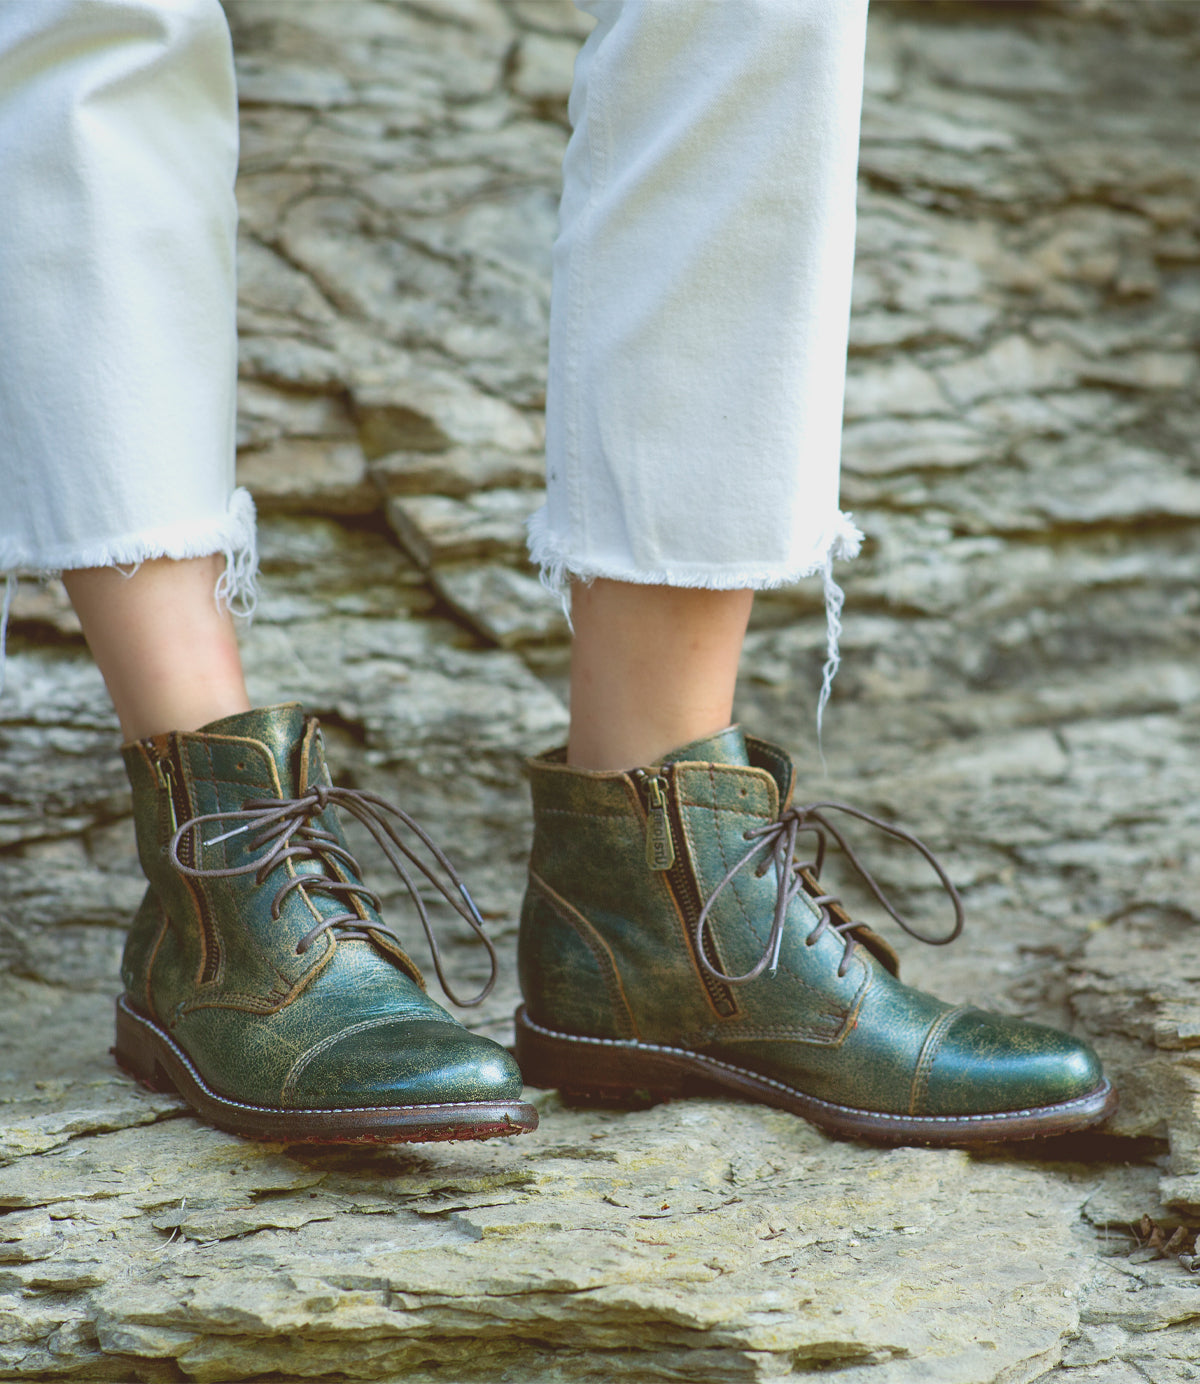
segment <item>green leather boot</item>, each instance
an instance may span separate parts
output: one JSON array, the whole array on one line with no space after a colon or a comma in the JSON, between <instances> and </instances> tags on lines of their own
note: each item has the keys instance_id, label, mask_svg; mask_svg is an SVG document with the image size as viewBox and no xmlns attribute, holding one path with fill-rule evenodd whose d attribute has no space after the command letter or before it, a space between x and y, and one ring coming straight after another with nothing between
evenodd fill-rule
<instances>
[{"instance_id":1,"label":"green leather boot","mask_svg":"<svg viewBox=\"0 0 1200 1384\"><path fill-rule=\"evenodd\" d=\"M121 968L126 993L117 1000L115 1057L147 1085L177 1089L204 1120L238 1135L279 1140L410 1142L514 1134L537 1127L536 1111L521 1101L522 1076L504 1047L469 1032L425 994L422 976L382 917L346 846L335 806L350 811L367 825L410 889L443 977L428 918L412 877L418 869L479 932L478 912L445 859L410 818L371 795L331 786L318 725L293 704L233 715L195 732L165 734L125 746L124 757L132 785L139 856L150 885L131 927Z\"/></svg>"},{"instance_id":2,"label":"green leather boot","mask_svg":"<svg viewBox=\"0 0 1200 1384\"><path fill-rule=\"evenodd\" d=\"M851 919L818 880L826 833L843 840L829 817L831 803L792 807L793 769L785 753L734 728L678 751L662 765L629 772L590 772L568 768L560 750L531 763L535 839L518 945L523 1004L517 1015L517 1056L529 1084L560 1089L568 1099L656 1099L691 1093L736 1095L787 1109L834 1133L888 1142L960 1144L1057 1134L1094 1125L1115 1110L1116 1099L1091 1048L1060 1031L969 1007L955 1007L899 982L896 955L876 933ZM961 905L940 867L914 837L884 826L925 853L949 891L961 926ZM797 843L816 839L815 860L797 859Z\"/></svg>"}]
</instances>

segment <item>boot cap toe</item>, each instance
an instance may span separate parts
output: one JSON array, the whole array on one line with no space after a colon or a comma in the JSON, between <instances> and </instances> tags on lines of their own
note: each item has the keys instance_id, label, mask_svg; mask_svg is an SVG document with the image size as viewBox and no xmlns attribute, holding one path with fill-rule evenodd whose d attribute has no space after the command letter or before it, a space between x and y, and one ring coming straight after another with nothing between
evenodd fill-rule
<instances>
[{"instance_id":1,"label":"boot cap toe","mask_svg":"<svg viewBox=\"0 0 1200 1384\"><path fill-rule=\"evenodd\" d=\"M946 1029L934 1053L928 1056L913 1092L913 1114L978 1114L1041 1108L1072 1102L1092 1094L1105 1084L1099 1058L1088 1044L1052 1027L975 1009L962 1011Z\"/></svg>"},{"instance_id":2,"label":"boot cap toe","mask_svg":"<svg viewBox=\"0 0 1200 1384\"><path fill-rule=\"evenodd\" d=\"M386 1019L352 1027L305 1052L291 1068L282 1094L288 1106L315 1108L403 1106L518 1100L522 1091L522 1077L515 1061L505 1048L450 1021Z\"/></svg>"}]
</instances>

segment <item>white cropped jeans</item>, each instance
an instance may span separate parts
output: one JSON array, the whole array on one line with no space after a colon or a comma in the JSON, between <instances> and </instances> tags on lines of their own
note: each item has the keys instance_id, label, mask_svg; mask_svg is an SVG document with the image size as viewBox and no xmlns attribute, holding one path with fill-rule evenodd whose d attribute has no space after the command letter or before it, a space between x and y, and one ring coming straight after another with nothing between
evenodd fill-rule
<instances>
[{"instance_id":1,"label":"white cropped jeans","mask_svg":"<svg viewBox=\"0 0 1200 1384\"><path fill-rule=\"evenodd\" d=\"M854 200L866 0L591 0L597 23L577 62L553 284L548 401L548 500L531 522L531 552L552 585L569 576L716 588L766 587L823 571L837 624L830 561L855 552L860 535L837 507L839 448L854 234ZM0 571L45 571L225 552L224 598L247 598L253 587L253 505L234 485L236 100L228 29L217 0L0 0L0 487Z\"/></svg>"},{"instance_id":2,"label":"white cropped jeans","mask_svg":"<svg viewBox=\"0 0 1200 1384\"><path fill-rule=\"evenodd\" d=\"M229 33L217 0L0 0L0 482L0 571L47 571L226 553L221 596L246 600L253 587L254 511L248 494L234 490L236 356L235 277L237 113Z\"/></svg>"}]
</instances>

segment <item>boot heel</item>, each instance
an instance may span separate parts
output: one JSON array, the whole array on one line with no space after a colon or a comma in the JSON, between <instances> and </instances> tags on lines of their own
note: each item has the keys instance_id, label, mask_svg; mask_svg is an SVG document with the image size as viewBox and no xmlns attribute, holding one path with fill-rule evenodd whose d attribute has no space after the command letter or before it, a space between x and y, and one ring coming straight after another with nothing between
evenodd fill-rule
<instances>
[{"instance_id":1,"label":"boot heel","mask_svg":"<svg viewBox=\"0 0 1200 1384\"><path fill-rule=\"evenodd\" d=\"M685 1094L688 1084L685 1072L678 1070L670 1058L626 1043L595 1040L551 1032L529 1020L522 1005L515 1017L515 1055L527 1085L558 1090L565 1104L625 1108L646 1108Z\"/></svg>"},{"instance_id":2,"label":"boot heel","mask_svg":"<svg viewBox=\"0 0 1200 1384\"><path fill-rule=\"evenodd\" d=\"M131 1014L119 997L116 1003L115 1041L111 1051L118 1065L147 1088L157 1092L173 1092L177 1088L163 1069L143 1028Z\"/></svg>"},{"instance_id":3,"label":"boot heel","mask_svg":"<svg viewBox=\"0 0 1200 1384\"><path fill-rule=\"evenodd\" d=\"M559 1086L558 1091L563 1104L575 1108L595 1108L619 1110L636 1110L647 1109L670 1100L679 1092L641 1088L607 1086L582 1088L575 1086Z\"/></svg>"}]
</instances>

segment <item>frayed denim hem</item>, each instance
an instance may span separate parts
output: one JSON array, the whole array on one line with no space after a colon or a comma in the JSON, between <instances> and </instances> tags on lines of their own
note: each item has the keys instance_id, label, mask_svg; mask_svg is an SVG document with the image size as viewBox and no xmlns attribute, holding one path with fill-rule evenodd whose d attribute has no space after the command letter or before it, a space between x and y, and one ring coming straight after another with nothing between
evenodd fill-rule
<instances>
[{"instance_id":1,"label":"frayed denim hem","mask_svg":"<svg viewBox=\"0 0 1200 1384\"><path fill-rule=\"evenodd\" d=\"M65 571L99 567L114 567L131 577L143 562L161 558L183 560L221 553L226 562L213 590L217 607L229 610L238 617L251 618L257 603L258 561L254 503L248 491L239 487L232 494L226 512L221 518L200 523L182 521L124 537L119 540L57 552L30 554L16 548L0 548L0 570L4 575L4 592L0 615L0 693L4 689L8 624L20 574L24 573L43 580Z\"/></svg>"},{"instance_id":2,"label":"frayed denim hem","mask_svg":"<svg viewBox=\"0 0 1200 1384\"><path fill-rule=\"evenodd\" d=\"M820 746L824 714L840 662L839 646L844 593L833 577L833 562L853 559L860 552L863 536L850 515L838 512L814 546L810 557L802 564L784 569L775 564L748 563L735 568L646 571L632 570L622 564L580 560L567 552L556 535L551 532L546 507L542 506L527 520L528 544L532 561L539 567L542 584L560 600L570 623L570 582L576 580L588 583L600 578L639 584L715 590L765 590L790 585L818 574L822 577L827 629L827 645L816 717L818 742Z\"/></svg>"}]
</instances>

